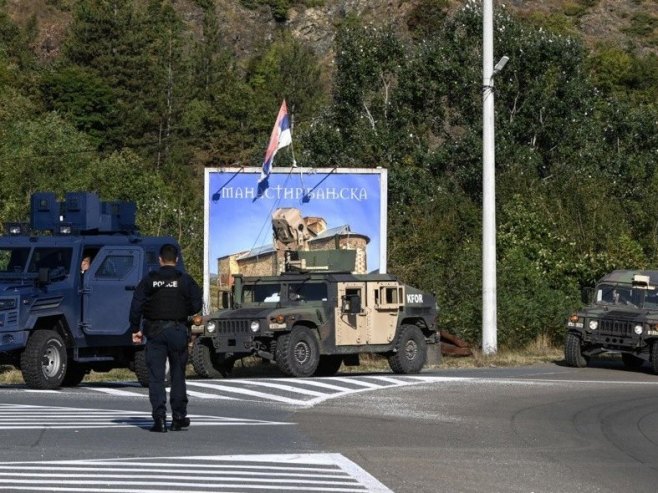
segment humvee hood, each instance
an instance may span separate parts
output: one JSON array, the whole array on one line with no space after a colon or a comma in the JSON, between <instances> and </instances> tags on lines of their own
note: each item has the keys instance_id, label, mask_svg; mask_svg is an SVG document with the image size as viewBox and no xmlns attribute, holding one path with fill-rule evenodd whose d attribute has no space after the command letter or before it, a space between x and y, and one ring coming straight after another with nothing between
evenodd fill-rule
<instances>
[{"instance_id":1,"label":"humvee hood","mask_svg":"<svg viewBox=\"0 0 658 493\"><path fill-rule=\"evenodd\" d=\"M253 319L260 318L265 318L273 309L272 305L267 307L257 307L241 308L233 310L227 310L220 313L216 318L219 319L242 319L249 318Z\"/></svg>"}]
</instances>

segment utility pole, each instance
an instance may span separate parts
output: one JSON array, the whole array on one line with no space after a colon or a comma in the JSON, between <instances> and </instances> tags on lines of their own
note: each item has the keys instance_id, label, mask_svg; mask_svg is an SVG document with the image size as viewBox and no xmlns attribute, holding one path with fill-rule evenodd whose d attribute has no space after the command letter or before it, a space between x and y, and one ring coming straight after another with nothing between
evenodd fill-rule
<instances>
[{"instance_id":1,"label":"utility pole","mask_svg":"<svg viewBox=\"0 0 658 493\"><path fill-rule=\"evenodd\" d=\"M483 307L482 312L482 340L483 354L488 355L495 354L497 350L497 288L496 267L495 166L494 75L504 67L508 60L506 56L502 58L494 68L493 63L493 0L483 0L483 85L482 89L483 99L483 197L482 278Z\"/></svg>"}]
</instances>

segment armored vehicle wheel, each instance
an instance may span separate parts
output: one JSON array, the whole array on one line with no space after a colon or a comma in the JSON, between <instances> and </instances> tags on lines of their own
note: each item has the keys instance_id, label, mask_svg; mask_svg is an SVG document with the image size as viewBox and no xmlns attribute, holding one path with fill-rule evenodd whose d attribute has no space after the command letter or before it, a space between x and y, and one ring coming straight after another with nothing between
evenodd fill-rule
<instances>
[{"instance_id":1,"label":"armored vehicle wheel","mask_svg":"<svg viewBox=\"0 0 658 493\"><path fill-rule=\"evenodd\" d=\"M319 344L316 336L311 329L301 326L295 326L290 333L278 337L276 347L276 362L280 370L286 375L298 377L308 377L314 374L319 364Z\"/></svg>"},{"instance_id":2,"label":"armored vehicle wheel","mask_svg":"<svg viewBox=\"0 0 658 493\"><path fill-rule=\"evenodd\" d=\"M30 387L36 389L54 389L60 387L64 379L67 369L67 352L62 338L57 332L50 330L38 330L32 334L28 341L25 349L21 356L21 371L26 384Z\"/></svg>"},{"instance_id":3,"label":"armored vehicle wheel","mask_svg":"<svg viewBox=\"0 0 658 493\"><path fill-rule=\"evenodd\" d=\"M138 382L144 387L149 387L149 374L148 367L146 361L146 349L136 351L134 358L134 371L136 375ZM170 371L168 358L166 362L165 375L165 383L168 385L170 382Z\"/></svg>"},{"instance_id":4,"label":"armored vehicle wheel","mask_svg":"<svg viewBox=\"0 0 658 493\"><path fill-rule=\"evenodd\" d=\"M622 353L622 360L626 369L631 370L637 370L641 368L643 364L644 360L632 354L628 353Z\"/></svg>"},{"instance_id":5,"label":"armored vehicle wheel","mask_svg":"<svg viewBox=\"0 0 658 493\"><path fill-rule=\"evenodd\" d=\"M388 357L389 365L393 372L400 374L418 373L423 367L426 360L427 348L427 344L424 336L419 328L413 325L403 325L401 331L397 345L397 351Z\"/></svg>"},{"instance_id":6,"label":"armored vehicle wheel","mask_svg":"<svg viewBox=\"0 0 658 493\"><path fill-rule=\"evenodd\" d=\"M570 332L566 334L565 349L565 360L568 366L582 368L587 366L588 358L582 354L581 339L575 334Z\"/></svg>"},{"instance_id":7,"label":"armored vehicle wheel","mask_svg":"<svg viewBox=\"0 0 658 493\"><path fill-rule=\"evenodd\" d=\"M79 364L71 360L68 365L64 378L61 385L65 387L74 387L80 384L84 378L87 373L87 369Z\"/></svg>"},{"instance_id":8,"label":"armored vehicle wheel","mask_svg":"<svg viewBox=\"0 0 658 493\"><path fill-rule=\"evenodd\" d=\"M192 347L191 358L192 365L195 371L199 376L207 378L213 378L228 377L233 367L233 361L224 360L220 357L208 343L197 337Z\"/></svg>"},{"instance_id":9,"label":"armored vehicle wheel","mask_svg":"<svg viewBox=\"0 0 658 493\"><path fill-rule=\"evenodd\" d=\"M653 342L651 348L651 356L650 360L652 372L655 374L658 374L658 340L654 341Z\"/></svg>"},{"instance_id":10,"label":"armored vehicle wheel","mask_svg":"<svg viewBox=\"0 0 658 493\"><path fill-rule=\"evenodd\" d=\"M342 364L343 360L342 356L338 355L322 355L320 357L318 366L314 374L316 376L330 376L335 375L338 371Z\"/></svg>"}]
</instances>

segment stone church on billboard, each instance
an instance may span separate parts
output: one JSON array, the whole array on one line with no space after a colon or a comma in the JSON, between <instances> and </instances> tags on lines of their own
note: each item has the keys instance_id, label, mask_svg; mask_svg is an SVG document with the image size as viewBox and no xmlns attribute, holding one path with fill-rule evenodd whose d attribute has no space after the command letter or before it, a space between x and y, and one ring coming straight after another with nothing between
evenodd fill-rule
<instances>
[{"instance_id":1,"label":"stone church on billboard","mask_svg":"<svg viewBox=\"0 0 658 493\"><path fill-rule=\"evenodd\" d=\"M233 283L233 275L239 274L246 276L263 276L276 275L284 271L287 252L303 252L305 257L312 257L313 251L346 250L354 251L354 260L351 272L357 274L367 273L367 262L366 249L370 239L365 235L352 232L349 225L328 228L326 221L320 217L303 217L297 208L282 208L275 210L272 216L273 244L260 246L248 251L239 252L218 258L218 277L217 282L220 293L229 291Z\"/></svg>"}]
</instances>

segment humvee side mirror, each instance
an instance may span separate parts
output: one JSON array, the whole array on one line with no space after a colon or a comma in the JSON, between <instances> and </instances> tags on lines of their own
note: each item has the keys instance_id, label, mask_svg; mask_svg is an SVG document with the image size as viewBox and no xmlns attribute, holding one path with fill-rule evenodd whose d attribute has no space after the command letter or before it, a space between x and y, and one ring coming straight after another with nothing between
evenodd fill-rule
<instances>
[{"instance_id":1,"label":"humvee side mirror","mask_svg":"<svg viewBox=\"0 0 658 493\"><path fill-rule=\"evenodd\" d=\"M341 309L343 313L353 314L357 314L361 312L361 303L360 296L355 294L350 295L344 295L342 298Z\"/></svg>"}]
</instances>

